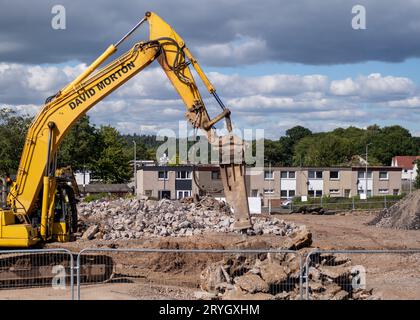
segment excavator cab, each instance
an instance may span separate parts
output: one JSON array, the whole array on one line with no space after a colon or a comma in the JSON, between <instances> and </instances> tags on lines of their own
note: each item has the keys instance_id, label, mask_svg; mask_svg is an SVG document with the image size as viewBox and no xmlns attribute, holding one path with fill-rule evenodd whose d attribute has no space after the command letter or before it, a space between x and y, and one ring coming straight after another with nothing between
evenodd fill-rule
<instances>
[{"instance_id":1,"label":"excavator cab","mask_svg":"<svg viewBox=\"0 0 420 320\"><path fill-rule=\"evenodd\" d=\"M48 218L47 222L48 226L47 227L50 241L65 242L72 241L74 237L73 235L77 230L77 203L79 194L72 170L69 168L64 168L56 170L56 191L52 201L53 202L52 207L51 214ZM41 219L42 209L41 211L43 190L41 189L36 205L35 203L36 208L31 216L31 223L34 228L40 229L41 223Z\"/></svg>"}]
</instances>

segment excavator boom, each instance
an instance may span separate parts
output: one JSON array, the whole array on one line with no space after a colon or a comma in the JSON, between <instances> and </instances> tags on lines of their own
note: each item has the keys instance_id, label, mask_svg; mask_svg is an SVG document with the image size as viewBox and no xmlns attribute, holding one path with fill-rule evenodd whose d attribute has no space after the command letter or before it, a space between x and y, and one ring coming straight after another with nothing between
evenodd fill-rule
<instances>
[{"instance_id":1,"label":"excavator boom","mask_svg":"<svg viewBox=\"0 0 420 320\"><path fill-rule=\"evenodd\" d=\"M42 240L52 239L54 212L53 205L57 187L55 161L59 145L73 124L84 115L95 105L157 59L186 106L186 117L195 128L205 130L210 144L221 147L233 154L241 141L232 136L218 137L214 129L214 123L226 118L227 127L231 132L230 112L221 102L214 88L178 34L156 14L148 12L140 22L116 44L112 45L79 76L56 94L49 98L29 128L16 179L8 195L7 202L14 214L29 231L29 218L36 208L39 196L42 190L40 233ZM245 229L251 227L245 181L245 170L243 162L235 163L229 154L221 164L221 173L227 201L234 209L237 229ZM147 21L150 26L150 40L137 43L131 49L101 69L97 70L111 55L117 51L117 47L141 25ZM212 120L209 116L189 67L191 63L209 91L221 105L222 112ZM3 211L3 215L7 215L9 224L11 223L10 214ZM37 232L32 232L26 237L37 237ZM240 158L244 150L240 149ZM3 239L0 235L0 247Z\"/></svg>"}]
</instances>

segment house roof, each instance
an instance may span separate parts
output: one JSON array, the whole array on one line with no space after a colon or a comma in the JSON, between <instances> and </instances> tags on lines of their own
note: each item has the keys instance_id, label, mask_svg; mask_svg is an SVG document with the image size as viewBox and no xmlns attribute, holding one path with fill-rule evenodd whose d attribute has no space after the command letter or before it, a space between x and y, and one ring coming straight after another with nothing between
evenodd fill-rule
<instances>
[{"instance_id":1,"label":"house roof","mask_svg":"<svg viewBox=\"0 0 420 320\"><path fill-rule=\"evenodd\" d=\"M393 156L392 162L393 166L397 166L407 170L412 170L414 167L414 163L416 160L420 160L420 156L395 156L394 158Z\"/></svg>"}]
</instances>

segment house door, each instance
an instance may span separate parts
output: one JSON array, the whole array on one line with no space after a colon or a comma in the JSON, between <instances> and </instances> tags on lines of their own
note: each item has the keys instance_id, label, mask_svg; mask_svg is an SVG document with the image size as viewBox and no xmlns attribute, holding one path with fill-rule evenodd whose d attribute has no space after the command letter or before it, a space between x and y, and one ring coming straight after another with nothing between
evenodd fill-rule
<instances>
[{"instance_id":1,"label":"house door","mask_svg":"<svg viewBox=\"0 0 420 320\"><path fill-rule=\"evenodd\" d=\"M160 190L159 193L159 199L167 198L165 199L171 199L171 191L167 190Z\"/></svg>"}]
</instances>

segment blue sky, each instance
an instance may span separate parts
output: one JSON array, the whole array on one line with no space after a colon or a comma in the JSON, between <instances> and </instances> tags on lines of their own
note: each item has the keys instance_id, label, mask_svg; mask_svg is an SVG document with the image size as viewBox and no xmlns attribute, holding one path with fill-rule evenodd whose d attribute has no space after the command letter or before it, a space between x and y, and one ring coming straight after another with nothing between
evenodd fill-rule
<instances>
[{"instance_id":1,"label":"blue sky","mask_svg":"<svg viewBox=\"0 0 420 320\"><path fill-rule=\"evenodd\" d=\"M254 76L265 75L274 73L295 74L323 74L334 80L350 77L356 77L362 74L381 73L401 77L407 77L413 80L416 84L420 84L420 58L412 58L402 62L392 62L370 61L360 63L325 65L308 65L297 63L264 63L238 67L206 67L208 71L222 72L228 74L234 74L236 73L247 76Z\"/></svg>"},{"instance_id":2,"label":"blue sky","mask_svg":"<svg viewBox=\"0 0 420 320\"><path fill-rule=\"evenodd\" d=\"M420 1L404 1L397 4L390 0L265 0L263 7L259 2L250 0L191 0L140 2L133 0L90 0L88 6L84 0L64 0L60 2L66 10L66 30L54 30L51 26L51 8L58 3L53 0L39 0L35 2L0 0L0 105L14 109L22 113L37 114L46 98L71 81L112 43L116 41L140 19L145 11L153 10L174 27L200 62L228 107L232 110L232 118L237 128L264 129L268 138L278 138L291 126L302 125L314 131L331 130L338 127L356 126L363 128L372 124L405 126L414 135L420 136L420 63L420 24L418 16ZM89 112L92 122L99 126L109 124L124 133L156 134L160 128L176 129L184 116L184 106L159 67L154 64L96 106ZM352 7L361 4L366 8L367 29L354 31L351 23L354 16ZM209 113L214 116L219 110L215 102L203 93ZM131 41L145 40L148 32L146 28L132 36ZM119 53L131 47L127 42Z\"/></svg>"}]
</instances>

